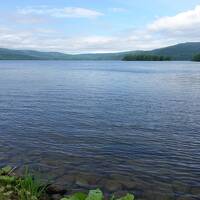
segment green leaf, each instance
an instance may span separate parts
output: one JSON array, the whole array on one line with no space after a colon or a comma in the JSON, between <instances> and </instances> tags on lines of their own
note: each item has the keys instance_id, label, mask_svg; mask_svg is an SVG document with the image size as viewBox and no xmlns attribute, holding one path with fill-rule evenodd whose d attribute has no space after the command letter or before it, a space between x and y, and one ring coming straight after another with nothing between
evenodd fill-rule
<instances>
[{"instance_id":1,"label":"green leaf","mask_svg":"<svg viewBox=\"0 0 200 200\"><path fill-rule=\"evenodd\" d=\"M88 195L88 196L84 193L80 193L80 192L75 194L71 196L62 198L61 200L102 200L103 198L103 193L98 189L96 190L91 190Z\"/></svg>"},{"instance_id":2,"label":"green leaf","mask_svg":"<svg viewBox=\"0 0 200 200\"><path fill-rule=\"evenodd\" d=\"M88 195L86 199L87 200L102 200L103 198L103 194L101 190L99 189L95 189L97 190L90 190Z\"/></svg>"},{"instance_id":3,"label":"green leaf","mask_svg":"<svg viewBox=\"0 0 200 200\"><path fill-rule=\"evenodd\" d=\"M114 200L115 199L115 195L112 195L110 199L110 200Z\"/></svg>"},{"instance_id":4,"label":"green leaf","mask_svg":"<svg viewBox=\"0 0 200 200\"><path fill-rule=\"evenodd\" d=\"M79 193L74 194L73 196L73 200L85 200L87 196L85 193L77 192Z\"/></svg>"},{"instance_id":5,"label":"green leaf","mask_svg":"<svg viewBox=\"0 0 200 200\"><path fill-rule=\"evenodd\" d=\"M134 198L135 200L134 195L130 194L127 194L127 195L116 200L134 200Z\"/></svg>"},{"instance_id":6,"label":"green leaf","mask_svg":"<svg viewBox=\"0 0 200 200\"><path fill-rule=\"evenodd\" d=\"M16 179L15 177L7 176L0 176L0 182L1 182L8 184L13 183L17 180Z\"/></svg>"},{"instance_id":7,"label":"green leaf","mask_svg":"<svg viewBox=\"0 0 200 200\"><path fill-rule=\"evenodd\" d=\"M60 199L62 200L85 200L87 196L85 193L83 193L79 192L71 196Z\"/></svg>"},{"instance_id":8,"label":"green leaf","mask_svg":"<svg viewBox=\"0 0 200 200\"><path fill-rule=\"evenodd\" d=\"M0 175L6 175L13 169L9 166L7 166L1 169L0 170Z\"/></svg>"}]
</instances>

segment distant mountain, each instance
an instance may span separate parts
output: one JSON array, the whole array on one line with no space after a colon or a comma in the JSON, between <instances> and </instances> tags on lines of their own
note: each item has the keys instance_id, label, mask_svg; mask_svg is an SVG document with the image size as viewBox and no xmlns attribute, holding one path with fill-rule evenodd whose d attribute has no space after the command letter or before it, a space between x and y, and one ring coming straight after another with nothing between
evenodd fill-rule
<instances>
[{"instance_id":1,"label":"distant mountain","mask_svg":"<svg viewBox=\"0 0 200 200\"><path fill-rule=\"evenodd\" d=\"M192 60L193 56L199 53L200 53L200 42L192 42L190 43L185 43L179 44L172 46L167 47L154 50L150 51L152 54L162 56L160 55L167 56L171 57L172 60Z\"/></svg>"},{"instance_id":2,"label":"distant mountain","mask_svg":"<svg viewBox=\"0 0 200 200\"><path fill-rule=\"evenodd\" d=\"M200 53L200 42L193 42L189 43L185 43L179 44L172 46L167 47L153 50L149 51L132 51L126 52L112 53L108 53L86 54L76 54L76 55L60 53L56 52L44 52L29 50L14 50L1 48L0 51L0 60L122 60L125 56L130 55L147 55L165 56L169 57L173 60L192 60L193 56L199 53Z\"/></svg>"},{"instance_id":3,"label":"distant mountain","mask_svg":"<svg viewBox=\"0 0 200 200\"><path fill-rule=\"evenodd\" d=\"M44 52L29 50L15 50L0 48L0 60L119 60L123 59L124 55L126 55L131 52L113 53L107 53L87 54L67 54L56 52Z\"/></svg>"},{"instance_id":4,"label":"distant mountain","mask_svg":"<svg viewBox=\"0 0 200 200\"><path fill-rule=\"evenodd\" d=\"M58 60L66 59L68 56L69 55L61 53L55 52L44 52L29 50L14 50L1 48L0 51L0 59L3 60L55 60L53 59Z\"/></svg>"}]
</instances>

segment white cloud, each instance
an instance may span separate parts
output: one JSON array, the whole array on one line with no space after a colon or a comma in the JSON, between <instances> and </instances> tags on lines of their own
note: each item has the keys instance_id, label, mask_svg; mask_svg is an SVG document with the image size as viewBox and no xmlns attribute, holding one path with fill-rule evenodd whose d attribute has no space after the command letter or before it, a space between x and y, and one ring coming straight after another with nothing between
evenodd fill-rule
<instances>
[{"instance_id":1,"label":"white cloud","mask_svg":"<svg viewBox=\"0 0 200 200\"><path fill-rule=\"evenodd\" d=\"M118 7L113 7L115 8L111 8L110 10L115 13L120 13L127 12L127 9Z\"/></svg>"},{"instance_id":2,"label":"white cloud","mask_svg":"<svg viewBox=\"0 0 200 200\"><path fill-rule=\"evenodd\" d=\"M148 27L149 30L154 31L179 31L191 28L195 28L195 26L200 27L200 6L196 6L196 8L195 9L180 13L174 16L170 17L163 17L155 21L151 24Z\"/></svg>"},{"instance_id":3,"label":"white cloud","mask_svg":"<svg viewBox=\"0 0 200 200\"><path fill-rule=\"evenodd\" d=\"M28 15L29 16L17 15L18 14L15 15L7 16L7 20L11 20L16 23L19 24L30 24L28 25L32 24L35 25L37 24L48 23L49 20L46 18L40 16L36 16Z\"/></svg>"},{"instance_id":4,"label":"white cloud","mask_svg":"<svg viewBox=\"0 0 200 200\"><path fill-rule=\"evenodd\" d=\"M103 13L93 10L84 8L74 7L55 8L50 8L45 6L42 6L38 7L29 7L18 9L18 13L24 15L46 15L57 18L95 18L103 15Z\"/></svg>"},{"instance_id":5,"label":"white cloud","mask_svg":"<svg viewBox=\"0 0 200 200\"><path fill-rule=\"evenodd\" d=\"M200 29L200 5L198 5L192 10L182 12L174 16L161 17L161 18L156 20L152 23L147 26L145 31L149 34L155 38L159 38L164 41L167 40L172 42L170 43L175 43L191 41L200 41L200 33L199 35Z\"/></svg>"},{"instance_id":6,"label":"white cloud","mask_svg":"<svg viewBox=\"0 0 200 200\"><path fill-rule=\"evenodd\" d=\"M80 53L95 52L93 53L100 52L113 52L129 50L140 49L147 49L150 47L156 47L162 45L162 44L159 40L155 40L151 42L150 41L149 37L141 39L138 35L126 37L114 36L111 37L90 35L91 36L70 37L56 36L59 34L50 31L42 30L17 31L7 29L0 29L0 41L1 47L7 48L22 49L29 49L45 51L58 51L68 53Z\"/></svg>"},{"instance_id":7,"label":"white cloud","mask_svg":"<svg viewBox=\"0 0 200 200\"><path fill-rule=\"evenodd\" d=\"M182 42L193 41L200 41L200 6L198 6L192 10L180 13L174 16L169 17L162 17L147 25L144 28L140 29L129 30L125 32L111 36L92 35L71 37L64 36L63 33L46 30L33 30L17 31L13 29L0 28L0 41L1 47L9 48L24 49L33 49L45 51L59 51L69 53L103 52L111 52L132 50L151 49L162 47ZM28 14L27 10L23 13ZM29 13L33 14L32 11ZM41 11L37 11L40 13Z\"/></svg>"}]
</instances>

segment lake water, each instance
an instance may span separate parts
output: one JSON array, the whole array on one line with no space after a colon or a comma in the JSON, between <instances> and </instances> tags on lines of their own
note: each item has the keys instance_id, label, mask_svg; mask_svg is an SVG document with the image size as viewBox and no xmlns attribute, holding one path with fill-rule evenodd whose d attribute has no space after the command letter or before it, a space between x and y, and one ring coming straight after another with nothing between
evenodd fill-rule
<instances>
[{"instance_id":1,"label":"lake water","mask_svg":"<svg viewBox=\"0 0 200 200\"><path fill-rule=\"evenodd\" d=\"M149 199L156 200L165 199L200 198L200 63L184 62L143 62L95 61L0 61L0 166L6 165L19 166L18 171L25 165L29 165L32 170L41 175L66 186L71 191L99 186L107 193L111 193L115 191L129 191L134 193L138 199Z\"/></svg>"}]
</instances>

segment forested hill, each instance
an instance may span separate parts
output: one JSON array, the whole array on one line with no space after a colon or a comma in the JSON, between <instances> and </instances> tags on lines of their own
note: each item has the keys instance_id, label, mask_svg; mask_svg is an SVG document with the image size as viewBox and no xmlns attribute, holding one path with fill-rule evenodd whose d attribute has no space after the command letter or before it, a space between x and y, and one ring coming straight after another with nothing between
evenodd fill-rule
<instances>
[{"instance_id":1,"label":"forested hill","mask_svg":"<svg viewBox=\"0 0 200 200\"><path fill-rule=\"evenodd\" d=\"M167 47L150 51L152 54L160 56L168 56L173 60L192 60L193 56L199 53L200 53L200 42L194 42L192 43L185 43L179 44L172 46Z\"/></svg>"},{"instance_id":2,"label":"forested hill","mask_svg":"<svg viewBox=\"0 0 200 200\"><path fill-rule=\"evenodd\" d=\"M54 52L44 52L28 50L14 50L1 48L0 51L0 59L3 60L49 60L60 59L58 60L67 59L65 58L69 55L66 54Z\"/></svg>"},{"instance_id":3,"label":"forested hill","mask_svg":"<svg viewBox=\"0 0 200 200\"><path fill-rule=\"evenodd\" d=\"M121 60L126 55L131 52L113 53L106 53L88 54L67 54L56 52L44 52L29 50L15 50L0 48L0 60ZM138 51L134 51L134 53L136 52Z\"/></svg>"},{"instance_id":4,"label":"forested hill","mask_svg":"<svg viewBox=\"0 0 200 200\"><path fill-rule=\"evenodd\" d=\"M130 55L148 55L164 56L172 58L170 59L173 60L192 60L193 56L200 53L200 42L195 42L191 43L184 43L176 45L149 51L132 51L128 52L112 53L87 54L76 54L76 55L60 53L56 52L44 52L28 50L17 50L5 49L1 48L0 51L0 60L122 60L125 56Z\"/></svg>"}]
</instances>

